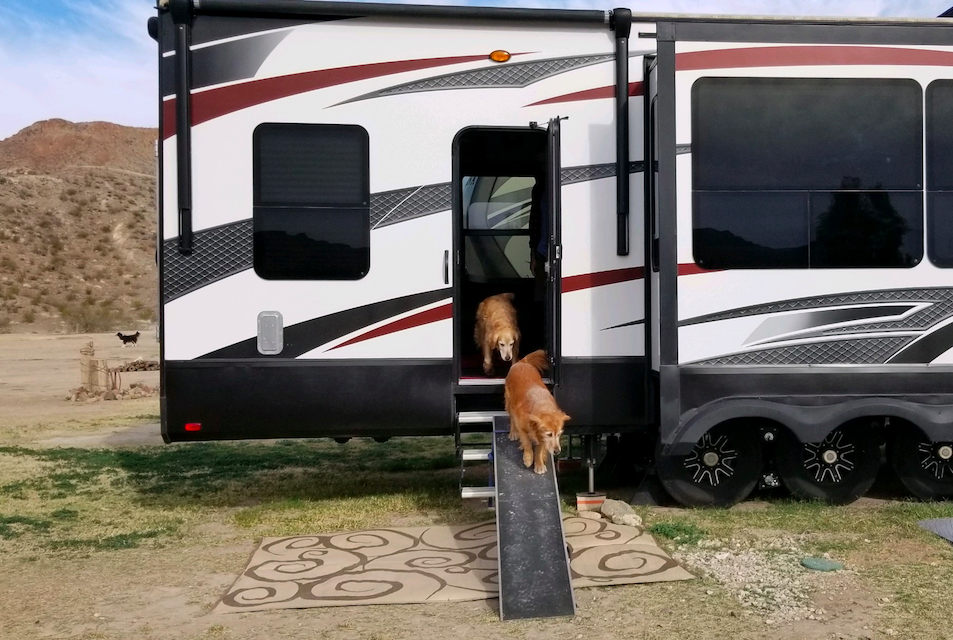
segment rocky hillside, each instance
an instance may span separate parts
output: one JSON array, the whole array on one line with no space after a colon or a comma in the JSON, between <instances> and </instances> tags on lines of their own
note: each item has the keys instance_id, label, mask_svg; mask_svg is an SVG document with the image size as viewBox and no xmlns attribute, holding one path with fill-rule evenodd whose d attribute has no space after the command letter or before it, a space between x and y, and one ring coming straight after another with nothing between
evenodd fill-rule
<instances>
[{"instance_id":1,"label":"rocky hillside","mask_svg":"<svg viewBox=\"0 0 953 640\"><path fill-rule=\"evenodd\" d=\"M0 332L95 331L113 330L132 331L148 327L156 318L155 218L154 129L131 128L107 123L71 123L59 119L37 123L0 142Z\"/></svg>"}]
</instances>

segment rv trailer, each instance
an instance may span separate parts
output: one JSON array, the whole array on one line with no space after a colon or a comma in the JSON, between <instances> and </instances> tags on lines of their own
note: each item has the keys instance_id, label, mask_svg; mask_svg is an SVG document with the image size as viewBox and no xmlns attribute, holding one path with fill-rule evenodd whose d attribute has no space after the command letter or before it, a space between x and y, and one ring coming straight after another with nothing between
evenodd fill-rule
<instances>
[{"instance_id":1,"label":"rv trailer","mask_svg":"<svg viewBox=\"0 0 953 640\"><path fill-rule=\"evenodd\" d=\"M681 503L727 505L743 499L768 476L778 477L795 495L845 503L868 491L880 466L882 449L910 492L926 500L953 495L953 207L953 30L945 20L857 20L633 15L629 10L585 11L262 0L168 0L149 23L160 50L159 240L162 436L167 442L259 438L451 435L477 427L502 411L503 370L485 376L473 337L474 309L487 295L514 292L525 354L541 347L550 355L549 385L571 419L569 433L653 441L656 471L665 488Z\"/></svg>"}]
</instances>

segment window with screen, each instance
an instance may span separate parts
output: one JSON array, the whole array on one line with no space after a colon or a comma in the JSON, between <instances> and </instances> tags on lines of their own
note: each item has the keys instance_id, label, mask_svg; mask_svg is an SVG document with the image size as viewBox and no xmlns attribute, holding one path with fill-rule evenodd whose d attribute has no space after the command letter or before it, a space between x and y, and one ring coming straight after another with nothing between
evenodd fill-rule
<instances>
[{"instance_id":1,"label":"window with screen","mask_svg":"<svg viewBox=\"0 0 953 640\"><path fill-rule=\"evenodd\" d=\"M692 93L693 233L694 261L706 269L864 268L901 268L915 266L923 256L922 165L922 90L910 79L704 78L695 83Z\"/></svg>"},{"instance_id":2,"label":"window with screen","mask_svg":"<svg viewBox=\"0 0 953 640\"><path fill-rule=\"evenodd\" d=\"M474 281L486 282L496 279L521 278L532 278L530 236L530 222L533 199L542 197L534 176L465 176L462 182L465 240L465 261L467 276Z\"/></svg>"},{"instance_id":3,"label":"window with screen","mask_svg":"<svg viewBox=\"0 0 953 640\"><path fill-rule=\"evenodd\" d=\"M940 80L932 83L927 87L926 96L927 183L928 241L930 259L935 265L945 268L953 268L953 80Z\"/></svg>"},{"instance_id":4,"label":"window with screen","mask_svg":"<svg viewBox=\"0 0 953 640\"><path fill-rule=\"evenodd\" d=\"M360 279L367 274L370 264L369 142L367 132L358 125L342 125L266 123L258 126L253 135L254 183L253 241L254 269L261 278L276 280L337 280Z\"/></svg>"}]
</instances>

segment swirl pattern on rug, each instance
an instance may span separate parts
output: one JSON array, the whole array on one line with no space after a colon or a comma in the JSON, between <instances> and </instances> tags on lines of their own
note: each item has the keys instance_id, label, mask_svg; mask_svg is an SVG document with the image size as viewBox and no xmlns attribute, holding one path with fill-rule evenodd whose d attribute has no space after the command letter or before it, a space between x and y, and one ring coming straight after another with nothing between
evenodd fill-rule
<instances>
[{"instance_id":1,"label":"swirl pattern on rug","mask_svg":"<svg viewBox=\"0 0 953 640\"><path fill-rule=\"evenodd\" d=\"M216 612L230 612L345 605L415 603L488 599L498 596L498 580L496 524L492 521L473 525L408 528L385 528L351 533L270 538L264 539L244 570L216 608ZM673 560L640 528L616 525L567 515L562 523L570 555L570 566L574 587L680 580L693 577Z\"/></svg>"}]
</instances>

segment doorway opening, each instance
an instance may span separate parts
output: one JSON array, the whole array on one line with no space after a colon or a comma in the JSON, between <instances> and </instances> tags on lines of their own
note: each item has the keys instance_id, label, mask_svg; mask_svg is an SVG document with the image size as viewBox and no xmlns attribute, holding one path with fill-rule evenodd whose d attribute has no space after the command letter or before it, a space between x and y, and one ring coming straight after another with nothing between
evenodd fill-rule
<instances>
[{"instance_id":1,"label":"doorway opening","mask_svg":"<svg viewBox=\"0 0 953 640\"><path fill-rule=\"evenodd\" d=\"M494 369L490 375L484 374L482 353L474 339L476 312L481 301L496 294L512 293L520 331L519 357L540 348L551 351L546 329L549 305L553 304L549 275L549 247L553 222L547 196L548 139L546 130L537 128L473 128L461 130L454 143L454 197L456 274L455 283L455 356L459 378L469 382L492 381L505 377L511 363L503 361L494 353Z\"/></svg>"}]
</instances>

